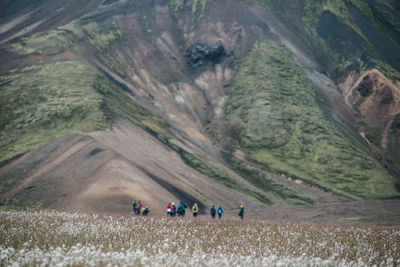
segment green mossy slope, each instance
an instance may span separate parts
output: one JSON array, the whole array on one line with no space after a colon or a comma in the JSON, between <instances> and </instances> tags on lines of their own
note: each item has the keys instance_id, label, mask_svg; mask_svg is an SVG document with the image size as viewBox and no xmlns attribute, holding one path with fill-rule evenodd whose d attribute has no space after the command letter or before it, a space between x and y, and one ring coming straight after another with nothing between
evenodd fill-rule
<instances>
[{"instance_id":1,"label":"green mossy slope","mask_svg":"<svg viewBox=\"0 0 400 267\"><path fill-rule=\"evenodd\" d=\"M400 13L392 7L388 1L378 0L325 0L321 1L305 0L301 16L310 41L319 55L323 60L333 78L338 82L343 81L351 71L356 71L362 74L372 68L376 68L395 83L400 81ZM381 141L385 131L384 127L375 123L365 123L360 115L362 127L366 130L367 138L379 148L392 173L398 177L400 170L400 163L398 159L396 135L394 131L389 131L389 138L393 146L389 149L382 146ZM353 110L359 114L357 105Z\"/></svg>"},{"instance_id":2,"label":"green mossy slope","mask_svg":"<svg viewBox=\"0 0 400 267\"><path fill-rule=\"evenodd\" d=\"M267 174L252 166L244 161L233 157L230 162L231 168L237 172L248 181L252 184L275 198L285 202L289 204L298 205L308 205L313 204L313 201L309 198L275 181L271 178L267 176Z\"/></svg>"},{"instance_id":3,"label":"green mossy slope","mask_svg":"<svg viewBox=\"0 0 400 267\"><path fill-rule=\"evenodd\" d=\"M118 99L126 99L126 94L120 88L87 62L75 58L82 56L97 56L113 71L124 77L124 67L116 61L111 48L112 44L120 39L121 34L114 22L102 25L90 20L75 20L65 26L46 32L41 32L23 37L7 45L7 49L22 56L39 58L32 65L11 71L0 77L0 103L1 107L0 124L0 162L22 153L29 151L57 137L74 132L83 133L112 127L112 119L123 114L119 111L123 106L116 108ZM66 59L55 60L51 58L59 55ZM62 56L65 51L72 51Z\"/></svg>"},{"instance_id":4,"label":"green mossy slope","mask_svg":"<svg viewBox=\"0 0 400 267\"><path fill-rule=\"evenodd\" d=\"M112 126L101 110L103 101L101 96L92 86L97 77L96 70L91 67L76 60L68 60L51 63L44 63L25 68L19 71L11 72L7 75L0 77L0 153L0 162L20 153L24 153L55 138L71 132L87 132Z\"/></svg>"},{"instance_id":5,"label":"green mossy slope","mask_svg":"<svg viewBox=\"0 0 400 267\"><path fill-rule=\"evenodd\" d=\"M395 197L400 195L394 188L394 179L377 161L365 145L344 130L338 128L328 115L319 107L322 100L319 96L316 89L297 65L288 52L271 40L267 40L257 44L241 65L239 72L232 87L231 95L226 108L226 119L221 142L231 149L239 148L246 152L248 156L273 171L287 174L319 185L329 190L355 199Z\"/></svg>"},{"instance_id":6,"label":"green mossy slope","mask_svg":"<svg viewBox=\"0 0 400 267\"><path fill-rule=\"evenodd\" d=\"M310 36L309 40L319 52L321 58L325 58L326 64L330 66L334 78L339 81L343 80L350 71L356 70L362 72L373 67L377 68L382 71L385 75L392 79L400 80L400 75L398 71L400 64L400 15L390 5L387 1L377 0L326 0L320 1L310 0L306 0L304 4L301 16L306 32Z\"/></svg>"}]
</instances>

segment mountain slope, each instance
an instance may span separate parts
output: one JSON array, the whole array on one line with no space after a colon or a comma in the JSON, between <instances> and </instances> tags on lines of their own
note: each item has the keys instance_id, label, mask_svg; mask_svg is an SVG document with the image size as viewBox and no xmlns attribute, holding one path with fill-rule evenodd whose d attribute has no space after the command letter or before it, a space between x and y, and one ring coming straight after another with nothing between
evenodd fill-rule
<instances>
[{"instance_id":1,"label":"mountain slope","mask_svg":"<svg viewBox=\"0 0 400 267\"><path fill-rule=\"evenodd\" d=\"M84 4L42 1L51 16L43 16L43 11L32 9L29 1L5 2L9 12L1 15L0 56L5 59L0 66L1 121L0 128L0 184L3 207L29 206L104 211L121 211L129 200L137 196L154 206L159 207L174 198L192 202L198 201L205 207L216 201L232 208L242 202L255 209L276 205L298 204L303 205L348 199L373 199L398 197L396 172L398 168L398 129L378 131L379 138L374 139L373 123L361 109L356 81L343 78L352 73L362 76L373 67L381 71L380 80L388 80L392 102L397 103L397 83L399 76L396 55L400 46L397 37L398 12L381 1L297 1L209 1L123 1L91 1ZM393 103L391 111L383 110L386 128L393 124L400 107ZM58 147L66 151L55 165L50 152ZM68 146L80 144L83 139L84 147L68 152ZM140 137L153 145L145 150L146 142L140 143ZM85 171L80 174L70 173L71 169ZM381 46L375 41L378 37L385 45ZM38 195L37 188L41 188L44 196ZM347 30L337 32L345 24Z\"/></svg>"},{"instance_id":2,"label":"mountain slope","mask_svg":"<svg viewBox=\"0 0 400 267\"><path fill-rule=\"evenodd\" d=\"M335 192L354 198L379 197L391 197L397 194L393 186L395 179L391 177L369 152L362 143L346 129L342 129L336 126L333 120L320 108L322 100L311 83L283 49L270 41L265 41L256 45L242 65L232 89L226 110L227 127L225 131L225 135L231 136L230 142L238 142L237 146L243 149L249 157L273 171L286 173L304 180L309 180Z\"/></svg>"}]
</instances>

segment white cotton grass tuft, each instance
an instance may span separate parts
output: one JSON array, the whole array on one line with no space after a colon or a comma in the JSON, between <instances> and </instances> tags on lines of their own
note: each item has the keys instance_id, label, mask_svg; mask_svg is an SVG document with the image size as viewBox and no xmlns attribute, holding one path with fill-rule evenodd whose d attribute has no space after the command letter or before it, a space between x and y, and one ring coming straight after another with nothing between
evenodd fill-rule
<instances>
[{"instance_id":1,"label":"white cotton grass tuft","mask_svg":"<svg viewBox=\"0 0 400 267\"><path fill-rule=\"evenodd\" d=\"M292 224L226 220L218 221L199 219L179 219L128 217L117 217L50 211L38 212L0 212L0 266L77 266L155 266L164 265L191 266L353 266L398 266L400 262L400 229L395 227L364 227L330 226L310 224Z\"/></svg>"}]
</instances>

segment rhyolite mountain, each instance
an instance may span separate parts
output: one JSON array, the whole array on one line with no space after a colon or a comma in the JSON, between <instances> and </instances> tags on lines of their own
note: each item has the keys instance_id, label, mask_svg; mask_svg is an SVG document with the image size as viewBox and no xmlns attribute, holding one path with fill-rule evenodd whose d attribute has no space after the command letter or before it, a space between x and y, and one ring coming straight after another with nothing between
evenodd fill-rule
<instances>
[{"instance_id":1,"label":"rhyolite mountain","mask_svg":"<svg viewBox=\"0 0 400 267\"><path fill-rule=\"evenodd\" d=\"M213 203L234 210L241 202L250 210L272 210L297 205L301 207L351 201L400 198L400 14L397 1L369 0L108 0L69 1L52 0L0 0L0 208L44 208L104 212L127 212L132 199L137 198L150 205L155 213L162 213L168 202L182 200L189 204L198 202L202 211Z\"/></svg>"}]
</instances>

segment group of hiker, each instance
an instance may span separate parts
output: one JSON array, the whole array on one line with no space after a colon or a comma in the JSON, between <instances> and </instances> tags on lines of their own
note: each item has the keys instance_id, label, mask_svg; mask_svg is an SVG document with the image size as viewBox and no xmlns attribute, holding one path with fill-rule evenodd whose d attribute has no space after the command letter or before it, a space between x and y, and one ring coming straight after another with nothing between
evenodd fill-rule
<instances>
[{"instance_id":1,"label":"group of hiker","mask_svg":"<svg viewBox=\"0 0 400 267\"><path fill-rule=\"evenodd\" d=\"M182 200L178 205L177 208L174 202L170 202L167 206L166 212L167 210L167 216L173 217L177 215L180 217L186 216L185 215L187 207L183 202ZM197 205L196 202L195 205Z\"/></svg>"},{"instance_id":2,"label":"group of hiker","mask_svg":"<svg viewBox=\"0 0 400 267\"><path fill-rule=\"evenodd\" d=\"M186 212L187 207L182 200L180 202L177 207L174 202L172 202L168 203L166 210L167 214L167 216L172 217L176 216L180 217L184 217ZM218 218L221 219L222 217L223 212L224 212L222 207L220 205L218 209L217 209L215 205L211 205L210 212L211 218L215 219L217 214L218 214ZM193 217L197 217L197 216L199 212L199 208L197 203L194 203L192 210ZM240 210L238 214L242 220L244 217L244 206L240 204Z\"/></svg>"},{"instance_id":3,"label":"group of hiker","mask_svg":"<svg viewBox=\"0 0 400 267\"><path fill-rule=\"evenodd\" d=\"M168 203L166 210L168 217L172 217L176 216L180 217L184 217L186 212L187 205L181 200L177 207L174 202ZM150 211L150 206L144 206L140 200L139 201L135 199L132 204L132 213L136 215L140 215L147 216ZM211 218L215 220L217 213L220 220L224 211L221 206L217 209L215 205L212 205L210 209ZM193 215L193 217L197 217L199 213L199 206L195 202L191 210ZM240 204L240 210L238 215L242 220L244 217L244 206Z\"/></svg>"},{"instance_id":4,"label":"group of hiker","mask_svg":"<svg viewBox=\"0 0 400 267\"><path fill-rule=\"evenodd\" d=\"M215 219L216 214L218 214L219 219L221 219L223 212L223 210L221 206L218 209L218 211L215 206L216 205L212 205L212 206L210 210L211 218Z\"/></svg>"},{"instance_id":5,"label":"group of hiker","mask_svg":"<svg viewBox=\"0 0 400 267\"><path fill-rule=\"evenodd\" d=\"M185 216L186 210L188 207L183 203L185 202L181 201L180 202L177 207L176 207L174 202L172 202L168 203L166 210L167 212L167 216L173 217L177 215L180 217L181 217ZM197 216L199 212L199 207L197 203L194 203L194 204L191 210L192 210L193 217L197 217ZM211 213L213 218L215 218L216 209L214 204L211 209ZM220 218L221 218L223 211L221 206L219 209L221 216L220 214Z\"/></svg>"},{"instance_id":6,"label":"group of hiker","mask_svg":"<svg viewBox=\"0 0 400 267\"><path fill-rule=\"evenodd\" d=\"M146 216L148 215L150 211L150 207L147 205L148 206L144 206L140 200L139 201L135 199L132 203L132 214L138 215L143 214L141 215Z\"/></svg>"}]
</instances>

